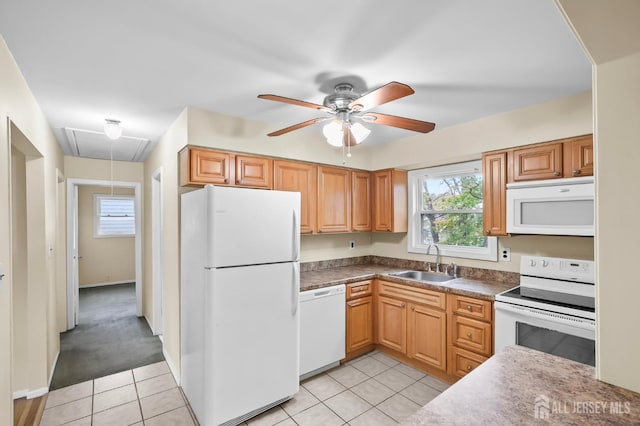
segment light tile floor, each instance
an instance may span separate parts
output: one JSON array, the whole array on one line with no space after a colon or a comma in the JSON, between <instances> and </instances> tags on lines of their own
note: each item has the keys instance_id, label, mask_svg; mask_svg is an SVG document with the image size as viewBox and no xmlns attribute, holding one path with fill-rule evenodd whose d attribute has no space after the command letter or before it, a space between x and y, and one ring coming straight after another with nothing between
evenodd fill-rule
<instances>
[{"instance_id":1,"label":"light tile floor","mask_svg":"<svg viewBox=\"0 0 640 426\"><path fill-rule=\"evenodd\" d=\"M55 390L49 393L40 426L56 425L147 425L196 425L191 415L181 391L177 386L166 362L161 362L153 364Z\"/></svg>"},{"instance_id":2,"label":"light tile floor","mask_svg":"<svg viewBox=\"0 0 640 426\"><path fill-rule=\"evenodd\" d=\"M333 369L301 382L300 390L292 399L244 423L249 426L272 426L350 425L357 426L393 425L402 421L450 386L380 352L374 351ZM41 425L45 426L65 424L74 425L196 425L182 393L177 386L165 361L56 390L49 393Z\"/></svg>"}]
</instances>

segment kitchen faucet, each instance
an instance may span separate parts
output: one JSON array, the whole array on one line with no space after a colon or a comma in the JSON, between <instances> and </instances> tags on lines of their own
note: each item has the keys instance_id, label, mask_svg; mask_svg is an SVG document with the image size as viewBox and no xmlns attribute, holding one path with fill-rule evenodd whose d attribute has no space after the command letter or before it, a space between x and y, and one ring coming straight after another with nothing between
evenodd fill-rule
<instances>
[{"instance_id":1,"label":"kitchen faucet","mask_svg":"<svg viewBox=\"0 0 640 426\"><path fill-rule=\"evenodd\" d=\"M436 244L429 244L426 253L428 255L430 254L430 250L432 246L434 246L436 250L436 272L440 272L440 267L441 263L439 246ZM430 271L430 263L428 263L429 269Z\"/></svg>"}]
</instances>

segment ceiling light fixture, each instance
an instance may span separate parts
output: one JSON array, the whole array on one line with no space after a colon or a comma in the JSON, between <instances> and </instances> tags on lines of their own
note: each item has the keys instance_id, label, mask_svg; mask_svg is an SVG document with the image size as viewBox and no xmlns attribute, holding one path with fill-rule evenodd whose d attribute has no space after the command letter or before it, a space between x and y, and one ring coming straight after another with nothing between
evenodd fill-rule
<instances>
[{"instance_id":1,"label":"ceiling light fixture","mask_svg":"<svg viewBox=\"0 0 640 426\"><path fill-rule=\"evenodd\" d=\"M358 144L365 140L371 132L371 131L359 123L351 123L347 121L337 120L332 120L323 127L323 133L329 144L336 147L342 147L344 143L344 126L348 126L350 128L355 140L356 144Z\"/></svg>"},{"instance_id":2,"label":"ceiling light fixture","mask_svg":"<svg viewBox=\"0 0 640 426\"><path fill-rule=\"evenodd\" d=\"M119 139L122 135L122 129L120 125L120 121L112 119L105 119L104 130L105 135L111 140L115 140Z\"/></svg>"}]
</instances>

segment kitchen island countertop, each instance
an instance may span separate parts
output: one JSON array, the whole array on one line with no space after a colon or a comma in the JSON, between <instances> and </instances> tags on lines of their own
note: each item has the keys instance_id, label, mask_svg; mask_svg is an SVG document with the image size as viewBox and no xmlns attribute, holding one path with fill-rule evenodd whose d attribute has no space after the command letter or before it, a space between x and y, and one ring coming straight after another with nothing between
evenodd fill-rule
<instances>
[{"instance_id":1,"label":"kitchen island countertop","mask_svg":"<svg viewBox=\"0 0 640 426\"><path fill-rule=\"evenodd\" d=\"M594 367L520 346L509 346L499 352L404 421L403 426L432 425L470 425L474 424L499 425L529 424L612 425L640 425L640 394L596 380Z\"/></svg>"},{"instance_id":2,"label":"kitchen island countertop","mask_svg":"<svg viewBox=\"0 0 640 426\"><path fill-rule=\"evenodd\" d=\"M449 293L453 293L493 301L496 294L517 286L512 284L494 281L478 280L466 278L457 278L447 282L424 282L393 276L388 274L404 271L408 269L391 266L376 264L359 264L357 265L345 266L301 272L301 291L311 290L334 285L346 284L376 278L411 286Z\"/></svg>"}]
</instances>

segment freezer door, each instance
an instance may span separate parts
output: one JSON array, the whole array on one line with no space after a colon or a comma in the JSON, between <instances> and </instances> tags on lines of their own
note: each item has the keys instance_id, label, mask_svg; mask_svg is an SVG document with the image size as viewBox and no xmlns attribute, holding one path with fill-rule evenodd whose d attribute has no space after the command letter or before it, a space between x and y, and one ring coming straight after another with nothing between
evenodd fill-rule
<instances>
[{"instance_id":1,"label":"freezer door","mask_svg":"<svg viewBox=\"0 0 640 426\"><path fill-rule=\"evenodd\" d=\"M206 349L207 356L205 384L209 401L207 417L201 424L220 424L282 399L292 396L298 391L299 349L299 263L292 262L276 264L210 270L207 288Z\"/></svg>"},{"instance_id":2,"label":"freezer door","mask_svg":"<svg viewBox=\"0 0 640 426\"><path fill-rule=\"evenodd\" d=\"M300 193L251 189L207 186L205 190L207 195L207 267L221 267L295 261L299 259L299 227Z\"/></svg>"}]
</instances>

